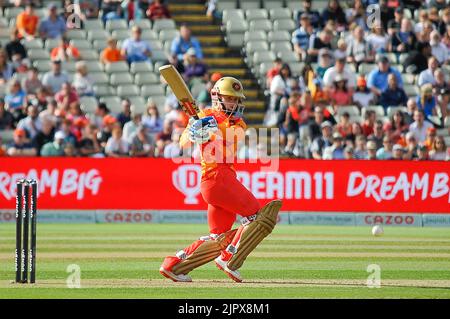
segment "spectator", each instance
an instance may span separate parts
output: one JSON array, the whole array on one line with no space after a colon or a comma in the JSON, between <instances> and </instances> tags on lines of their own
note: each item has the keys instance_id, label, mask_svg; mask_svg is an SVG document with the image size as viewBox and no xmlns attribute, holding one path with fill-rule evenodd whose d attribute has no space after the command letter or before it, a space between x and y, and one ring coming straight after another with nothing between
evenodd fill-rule
<instances>
[{"instance_id":1,"label":"spectator","mask_svg":"<svg viewBox=\"0 0 450 319\"><path fill-rule=\"evenodd\" d=\"M443 10L441 20L439 21L438 26L437 28L441 36L443 36L446 34L448 26L450 25L450 7L447 7Z\"/></svg>"},{"instance_id":2,"label":"spectator","mask_svg":"<svg viewBox=\"0 0 450 319\"><path fill-rule=\"evenodd\" d=\"M344 149L344 159L349 160L349 159L353 159L354 158L353 153L353 147L351 146L346 146Z\"/></svg>"},{"instance_id":3,"label":"spectator","mask_svg":"<svg viewBox=\"0 0 450 319\"><path fill-rule=\"evenodd\" d=\"M26 98L26 94L23 90L20 83L18 79L14 79L10 81L9 87L9 91L5 97L5 102L9 111L13 114L16 119L18 119L21 117L20 114L25 107L27 102Z\"/></svg>"},{"instance_id":4,"label":"spectator","mask_svg":"<svg viewBox=\"0 0 450 319\"><path fill-rule=\"evenodd\" d=\"M124 55L129 63L136 62L147 61L151 62L150 58L151 56L151 48L149 44L145 41L141 39L142 31L140 27L134 26L132 28L132 37L125 40L123 43L121 53L123 57Z\"/></svg>"},{"instance_id":5,"label":"spectator","mask_svg":"<svg viewBox=\"0 0 450 319\"><path fill-rule=\"evenodd\" d=\"M329 105L330 103L330 99L328 90L323 89L323 85L321 79L317 78L313 80L314 86L313 90L312 91L312 96L314 105L325 107Z\"/></svg>"},{"instance_id":6,"label":"spectator","mask_svg":"<svg viewBox=\"0 0 450 319\"><path fill-rule=\"evenodd\" d=\"M100 4L100 0L77 0L79 7L78 13L83 21L87 19L98 19L99 10ZM65 8L68 6L64 6Z\"/></svg>"},{"instance_id":7,"label":"spectator","mask_svg":"<svg viewBox=\"0 0 450 319\"><path fill-rule=\"evenodd\" d=\"M14 118L12 114L8 111L5 108L5 103L4 99L0 96L0 131L3 130L8 130L13 129L14 123Z\"/></svg>"},{"instance_id":8,"label":"spectator","mask_svg":"<svg viewBox=\"0 0 450 319\"><path fill-rule=\"evenodd\" d=\"M203 63L197 59L196 52L194 48L189 48L185 56L185 64L183 76L186 82L191 86L195 85L195 83L200 83L208 81L207 65Z\"/></svg>"},{"instance_id":9,"label":"spectator","mask_svg":"<svg viewBox=\"0 0 450 319\"><path fill-rule=\"evenodd\" d=\"M115 4L113 5L108 5L108 9L107 10L103 10L103 14L102 19L105 23L110 20L115 20L122 19L123 14L123 10L119 3L118 2L120 1L112 0L105 0L102 5L108 2L115 2Z\"/></svg>"},{"instance_id":10,"label":"spectator","mask_svg":"<svg viewBox=\"0 0 450 319\"><path fill-rule=\"evenodd\" d=\"M388 21L387 28L389 36L393 37L392 36L401 29L401 24L404 17L404 11L403 7L397 7L394 11L394 18Z\"/></svg>"},{"instance_id":11,"label":"spectator","mask_svg":"<svg viewBox=\"0 0 450 319\"><path fill-rule=\"evenodd\" d=\"M404 62L405 69L407 73L419 74L423 71L427 69L428 64L428 60L431 56L431 47L428 42L424 43L425 42L418 42L415 50L411 51L408 56Z\"/></svg>"},{"instance_id":12,"label":"spectator","mask_svg":"<svg viewBox=\"0 0 450 319\"><path fill-rule=\"evenodd\" d=\"M34 148L32 144L28 142L26 138L26 134L25 130L18 128L14 131L13 137L13 141L7 148L7 154L10 156L20 157L24 157L35 156L37 153L36 149Z\"/></svg>"},{"instance_id":13,"label":"spectator","mask_svg":"<svg viewBox=\"0 0 450 319\"><path fill-rule=\"evenodd\" d=\"M279 74L281 68L283 64L282 59L277 57L273 62L273 67L267 71L266 76L266 87L269 88L274 77Z\"/></svg>"},{"instance_id":14,"label":"spectator","mask_svg":"<svg viewBox=\"0 0 450 319\"><path fill-rule=\"evenodd\" d=\"M292 37L292 42L294 50L297 54L298 58L302 61L306 59L307 51L309 47L310 40L313 34L314 34L314 30L310 20L310 15L303 13L300 18L300 25L298 29L293 32Z\"/></svg>"},{"instance_id":15,"label":"spectator","mask_svg":"<svg viewBox=\"0 0 450 319\"><path fill-rule=\"evenodd\" d=\"M80 61L76 63L76 72L74 76L73 83L73 87L75 88L76 92L80 97L85 96L94 96L93 81L89 75L87 65L84 61Z\"/></svg>"},{"instance_id":16,"label":"spectator","mask_svg":"<svg viewBox=\"0 0 450 319\"><path fill-rule=\"evenodd\" d=\"M313 118L308 125L309 133L309 144L316 139L316 138L321 136L322 134L321 130L322 130L321 126L324 121L324 113L323 109L319 106L314 107L314 114Z\"/></svg>"},{"instance_id":17,"label":"spectator","mask_svg":"<svg viewBox=\"0 0 450 319\"><path fill-rule=\"evenodd\" d=\"M8 58L10 61L19 60L25 59L27 56L27 51L23 44L21 43L21 39L19 38L17 29L13 29L11 32L10 37L11 41L5 46L6 53L7 51ZM15 70L16 72L19 70Z\"/></svg>"},{"instance_id":18,"label":"spectator","mask_svg":"<svg viewBox=\"0 0 450 319\"><path fill-rule=\"evenodd\" d=\"M446 81L446 77L444 71L440 68L439 68L434 71L434 81L435 81L433 85L433 94L436 96L443 94L443 92L448 91L450 91L450 82Z\"/></svg>"},{"instance_id":19,"label":"spectator","mask_svg":"<svg viewBox=\"0 0 450 319\"><path fill-rule=\"evenodd\" d=\"M448 160L447 155L447 147L445 143L445 139L442 136L438 136L433 142L431 151L429 153L429 158L432 160L440 160L445 161L443 160Z\"/></svg>"},{"instance_id":20,"label":"spectator","mask_svg":"<svg viewBox=\"0 0 450 319\"><path fill-rule=\"evenodd\" d=\"M373 134L372 134L368 136L368 140L375 142L377 150L383 146L383 139L384 135L383 126L383 122L380 120L375 121L374 130Z\"/></svg>"},{"instance_id":21,"label":"spectator","mask_svg":"<svg viewBox=\"0 0 450 319\"><path fill-rule=\"evenodd\" d=\"M41 22L39 29L40 37L43 39L53 39L58 38L64 36L67 28L64 19L58 15L57 8L56 4L53 3L48 6L48 17Z\"/></svg>"},{"instance_id":22,"label":"spectator","mask_svg":"<svg viewBox=\"0 0 450 319\"><path fill-rule=\"evenodd\" d=\"M324 28L317 36L317 34L311 37L310 40L309 47L307 53L307 57L305 61L307 63L317 63L319 50L323 48L327 48L332 51L331 41L333 36L333 31L326 28Z\"/></svg>"},{"instance_id":23,"label":"spectator","mask_svg":"<svg viewBox=\"0 0 450 319\"><path fill-rule=\"evenodd\" d=\"M418 142L413 133L409 132L405 135L405 146L406 144L404 151L404 159L411 160L417 158L417 154Z\"/></svg>"},{"instance_id":24,"label":"spectator","mask_svg":"<svg viewBox=\"0 0 450 319\"><path fill-rule=\"evenodd\" d=\"M339 59L347 59L347 44L345 39L344 38L340 38L337 42L337 47L334 51L334 53L333 55L336 60Z\"/></svg>"},{"instance_id":25,"label":"spectator","mask_svg":"<svg viewBox=\"0 0 450 319\"><path fill-rule=\"evenodd\" d=\"M420 161L429 160L428 152L428 148L424 145L419 144L416 151L417 157L415 159Z\"/></svg>"},{"instance_id":26,"label":"spectator","mask_svg":"<svg viewBox=\"0 0 450 319\"><path fill-rule=\"evenodd\" d=\"M352 126L350 120L350 116L348 112L343 112L339 117L339 122L336 126L337 133L338 131L344 139L346 137L351 135L352 131Z\"/></svg>"},{"instance_id":27,"label":"spectator","mask_svg":"<svg viewBox=\"0 0 450 319\"><path fill-rule=\"evenodd\" d=\"M281 107L282 99L286 99L289 95L289 91L288 84L291 79L292 79L292 75L291 70L288 64L283 64L280 70L280 73L273 78L270 88L271 99L270 102L270 109L274 111L279 111Z\"/></svg>"},{"instance_id":28,"label":"spectator","mask_svg":"<svg viewBox=\"0 0 450 319\"><path fill-rule=\"evenodd\" d=\"M409 125L406 123L404 114L400 110L396 110L398 111L395 111L392 117L389 122L387 122L384 126L384 130L389 138L389 140L393 141L393 143L397 143L400 139L402 135L406 133L409 129Z\"/></svg>"},{"instance_id":29,"label":"spectator","mask_svg":"<svg viewBox=\"0 0 450 319\"><path fill-rule=\"evenodd\" d=\"M337 26L336 30L339 31L344 31L347 25L346 17L344 11L340 5L339 1L337 0L329 0L328 3L327 7L323 10L322 15L322 23L324 24L331 20L335 22L336 22Z\"/></svg>"},{"instance_id":30,"label":"spectator","mask_svg":"<svg viewBox=\"0 0 450 319\"><path fill-rule=\"evenodd\" d=\"M333 66L333 62L332 55L328 49L324 48L319 50L318 59L318 65L315 71L321 81L322 81L327 70Z\"/></svg>"},{"instance_id":31,"label":"spectator","mask_svg":"<svg viewBox=\"0 0 450 319\"><path fill-rule=\"evenodd\" d=\"M319 29L322 25L321 17L318 11L312 9L312 1L310 0L302 0L302 4L303 10L299 10L296 18L299 24L303 14L307 14L309 17L312 25L314 29Z\"/></svg>"},{"instance_id":32,"label":"spectator","mask_svg":"<svg viewBox=\"0 0 450 319\"><path fill-rule=\"evenodd\" d=\"M384 53L387 51L389 38L385 31L384 27L379 23L375 22L375 25L370 32L367 37L367 42L376 53Z\"/></svg>"},{"instance_id":33,"label":"spectator","mask_svg":"<svg viewBox=\"0 0 450 319\"><path fill-rule=\"evenodd\" d=\"M164 158L173 158L180 157L182 153L181 154L182 151L180 147L180 140L181 134L176 131L173 131L171 139L171 142L165 146L164 151Z\"/></svg>"},{"instance_id":34,"label":"spectator","mask_svg":"<svg viewBox=\"0 0 450 319\"><path fill-rule=\"evenodd\" d=\"M352 131L351 135L347 136L347 139L351 140L354 145L354 143L355 141L357 136L362 135L363 133L362 127L360 123L358 122L353 122L352 125Z\"/></svg>"},{"instance_id":35,"label":"spectator","mask_svg":"<svg viewBox=\"0 0 450 319\"><path fill-rule=\"evenodd\" d=\"M357 69L361 63L372 63L375 59L375 52L372 46L365 38L365 33L362 27L359 26L354 29L353 33L353 37L350 38L349 44L347 48L347 63L354 63Z\"/></svg>"},{"instance_id":36,"label":"spectator","mask_svg":"<svg viewBox=\"0 0 450 319\"><path fill-rule=\"evenodd\" d=\"M170 13L166 5L160 0L153 0L146 12L146 15L149 19L153 21L159 19L170 19L171 17Z\"/></svg>"},{"instance_id":37,"label":"spectator","mask_svg":"<svg viewBox=\"0 0 450 319\"><path fill-rule=\"evenodd\" d=\"M154 102L150 102L148 105L147 109L147 113L142 117L142 123L148 130L150 134L155 134L161 132L163 128L163 123L156 105Z\"/></svg>"},{"instance_id":38,"label":"spectator","mask_svg":"<svg viewBox=\"0 0 450 319\"><path fill-rule=\"evenodd\" d=\"M155 156L158 157L163 157L164 152L164 148L171 142L172 134L172 123L168 121L164 121L163 124L163 130L160 132L156 134L156 143Z\"/></svg>"},{"instance_id":39,"label":"spectator","mask_svg":"<svg viewBox=\"0 0 450 319\"><path fill-rule=\"evenodd\" d=\"M357 1L353 1L352 7L350 7L345 11L346 15L346 19L348 23L348 25L356 25L354 26L365 28L366 24L366 10L364 6L364 4L362 0L355 0Z\"/></svg>"},{"instance_id":40,"label":"spectator","mask_svg":"<svg viewBox=\"0 0 450 319\"><path fill-rule=\"evenodd\" d=\"M61 131L57 131L59 132L56 132L54 137L54 141L49 142L44 145L43 146L41 150L41 156L46 157L64 156L64 141L66 137L64 133Z\"/></svg>"},{"instance_id":41,"label":"spectator","mask_svg":"<svg viewBox=\"0 0 450 319\"><path fill-rule=\"evenodd\" d=\"M129 100L130 99L125 98L121 100L122 110L117 116L117 119L119 123L120 123L122 128L124 127L125 123L129 122L131 119L131 104Z\"/></svg>"},{"instance_id":42,"label":"spectator","mask_svg":"<svg viewBox=\"0 0 450 319\"><path fill-rule=\"evenodd\" d=\"M325 147L323 151L323 155L322 159L326 160L326 159L330 160L331 159L344 159L344 149L342 141L342 137L339 132L335 132L334 134L333 132L333 142L331 146L329 146Z\"/></svg>"},{"instance_id":43,"label":"spectator","mask_svg":"<svg viewBox=\"0 0 450 319\"><path fill-rule=\"evenodd\" d=\"M427 136L425 141L423 144L428 147L429 150L431 150L433 144L436 138L437 132L436 134L436 130L434 127L430 127L427 131Z\"/></svg>"},{"instance_id":44,"label":"spectator","mask_svg":"<svg viewBox=\"0 0 450 319\"><path fill-rule=\"evenodd\" d=\"M335 110L336 111L340 105L341 106L352 105L352 92L347 86L347 81L341 74L337 74L334 81L334 87L331 91L330 93L331 103Z\"/></svg>"},{"instance_id":45,"label":"spectator","mask_svg":"<svg viewBox=\"0 0 450 319\"><path fill-rule=\"evenodd\" d=\"M180 28L180 35L175 38L172 42L171 47L171 55L169 60L171 64L176 65L181 64L184 60L184 56L189 48L194 48L196 53L197 59L202 60L203 56L202 49L200 43L196 38L191 35L191 31L188 26L183 24Z\"/></svg>"},{"instance_id":46,"label":"spectator","mask_svg":"<svg viewBox=\"0 0 450 319\"><path fill-rule=\"evenodd\" d=\"M64 83L70 82L67 73L64 71L62 71L61 62L60 60L53 60L52 63L52 69L48 72L43 75L42 80L43 84L51 95L53 95L60 91Z\"/></svg>"},{"instance_id":47,"label":"spectator","mask_svg":"<svg viewBox=\"0 0 450 319\"><path fill-rule=\"evenodd\" d=\"M67 82L62 84L61 90L56 93L54 98L58 104L58 107L67 111L72 103L79 102L79 98L77 93L70 83L71 82Z\"/></svg>"},{"instance_id":48,"label":"spectator","mask_svg":"<svg viewBox=\"0 0 450 319\"><path fill-rule=\"evenodd\" d=\"M356 83L356 79L354 73L349 68L346 64L345 59L336 60L336 64L332 67L327 70L324 75L323 81L325 85L328 89L332 89L338 75L342 76L347 82L348 89L353 90Z\"/></svg>"},{"instance_id":49,"label":"spectator","mask_svg":"<svg viewBox=\"0 0 450 319\"><path fill-rule=\"evenodd\" d=\"M114 127L118 125L120 128L120 124L118 124L116 119L113 115L108 114L103 117L103 127L97 134L97 139L101 146L103 150L105 148L107 143L111 137Z\"/></svg>"},{"instance_id":50,"label":"spectator","mask_svg":"<svg viewBox=\"0 0 450 319\"><path fill-rule=\"evenodd\" d=\"M394 11L391 7L388 6L388 0L379 0L379 14L379 19L381 19L381 26L382 26L384 30L386 30L388 26L388 22L395 18ZM399 4L395 5L398 6Z\"/></svg>"},{"instance_id":51,"label":"spectator","mask_svg":"<svg viewBox=\"0 0 450 319\"><path fill-rule=\"evenodd\" d=\"M311 145L311 149L312 157L315 159L322 159L323 152L325 148L331 146L332 144L332 125L330 122L326 121L321 124L321 129L322 135L314 139Z\"/></svg>"},{"instance_id":52,"label":"spectator","mask_svg":"<svg viewBox=\"0 0 450 319\"><path fill-rule=\"evenodd\" d=\"M376 153L377 155L377 147L375 142L370 140L367 143L366 147L367 151L366 159L371 160L376 160L377 158Z\"/></svg>"},{"instance_id":53,"label":"spectator","mask_svg":"<svg viewBox=\"0 0 450 319\"><path fill-rule=\"evenodd\" d=\"M392 160L403 160L404 152L404 148L399 144L395 144L393 147Z\"/></svg>"},{"instance_id":54,"label":"spectator","mask_svg":"<svg viewBox=\"0 0 450 319\"><path fill-rule=\"evenodd\" d=\"M430 42L432 53L432 54L438 61L440 65L447 63L450 57L449 56L448 48L441 42L441 37L438 31L436 30L435 30L431 32L430 37Z\"/></svg>"},{"instance_id":55,"label":"spectator","mask_svg":"<svg viewBox=\"0 0 450 319\"><path fill-rule=\"evenodd\" d=\"M82 136L80 140L77 144L77 147L81 156L96 157L105 157L101 152L101 147L97 139L98 127L94 124L88 124L83 127L82 132Z\"/></svg>"},{"instance_id":56,"label":"spectator","mask_svg":"<svg viewBox=\"0 0 450 319\"><path fill-rule=\"evenodd\" d=\"M367 86L372 92L376 97L380 97L383 91L387 90L388 84L388 74L394 74L397 79L397 84L399 87L403 87L403 83L400 72L390 66L389 59L385 56L380 56L377 61L378 67L372 70L368 75Z\"/></svg>"},{"instance_id":57,"label":"spectator","mask_svg":"<svg viewBox=\"0 0 450 319\"><path fill-rule=\"evenodd\" d=\"M7 54L6 51L1 48L0 49L0 85L4 85L12 78L14 71L12 65L8 60Z\"/></svg>"},{"instance_id":58,"label":"spectator","mask_svg":"<svg viewBox=\"0 0 450 319\"><path fill-rule=\"evenodd\" d=\"M375 97L373 93L367 88L367 83L364 77L365 76L359 76L357 80L357 85L356 90L353 95L352 97L353 101L353 104L357 105L360 108L366 107L375 103Z\"/></svg>"},{"instance_id":59,"label":"spectator","mask_svg":"<svg viewBox=\"0 0 450 319\"><path fill-rule=\"evenodd\" d=\"M16 19L16 27L19 33L19 38L24 38L28 41L34 39L37 33L37 29L39 22L39 17L35 13L34 8L35 6L33 2L28 2L26 6L24 11L19 14Z\"/></svg>"},{"instance_id":60,"label":"spectator","mask_svg":"<svg viewBox=\"0 0 450 319\"><path fill-rule=\"evenodd\" d=\"M98 103L96 108L94 112L94 116L91 120L99 129L103 128L104 124L104 117L110 113L110 111L106 105L107 104L100 102L102 103Z\"/></svg>"},{"instance_id":61,"label":"spectator","mask_svg":"<svg viewBox=\"0 0 450 319\"><path fill-rule=\"evenodd\" d=\"M51 54L50 55L52 60L69 61L76 60L80 60L81 56L79 51L67 38L63 37L59 40L59 45L51 50Z\"/></svg>"},{"instance_id":62,"label":"spectator","mask_svg":"<svg viewBox=\"0 0 450 319\"><path fill-rule=\"evenodd\" d=\"M419 96L417 96L416 101L419 110L422 110L427 118L431 116L435 116L437 114L436 105L436 99L433 95L433 91L432 86L429 82L421 87L421 92Z\"/></svg>"},{"instance_id":63,"label":"spectator","mask_svg":"<svg viewBox=\"0 0 450 319\"><path fill-rule=\"evenodd\" d=\"M29 69L27 73L27 77L22 80L22 87L25 91L27 93L27 97L30 99L36 97L37 93L39 89L43 88L43 85L41 81L38 76L39 72L37 68L33 67Z\"/></svg>"},{"instance_id":64,"label":"spectator","mask_svg":"<svg viewBox=\"0 0 450 319\"><path fill-rule=\"evenodd\" d=\"M24 118L18 122L17 127L26 131L28 136L32 139L35 137L42 128L42 122L39 116L39 114L38 110L36 106L31 105L27 107L27 117Z\"/></svg>"},{"instance_id":65,"label":"spectator","mask_svg":"<svg viewBox=\"0 0 450 319\"><path fill-rule=\"evenodd\" d=\"M433 86L435 84L436 80L434 76L434 72L438 69L439 65L439 63L437 59L433 56L431 56L428 60L428 68L423 71L419 74L418 83L419 87L421 87L426 84L430 82Z\"/></svg>"},{"instance_id":66,"label":"spectator","mask_svg":"<svg viewBox=\"0 0 450 319\"><path fill-rule=\"evenodd\" d=\"M405 122L408 126L409 125L414 121L414 112L418 109L416 101L416 100L417 99L412 97L408 99L407 104L407 109L406 113L404 113Z\"/></svg>"},{"instance_id":67,"label":"spectator","mask_svg":"<svg viewBox=\"0 0 450 319\"><path fill-rule=\"evenodd\" d=\"M366 159L367 157L366 143L367 143L366 137L363 135L357 135L355 138L355 148L353 154L355 159Z\"/></svg>"},{"instance_id":68,"label":"spectator","mask_svg":"<svg viewBox=\"0 0 450 319\"><path fill-rule=\"evenodd\" d=\"M416 42L416 38L413 30L411 21L407 18L403 18L401 21L400 28L394 34L390 35L388 46L388 51L400 54L409 52L413 49Z\"/></svg>"},{"instance_id":69,"label":"spectator","mask_svg":"<svg viewBox=\"0 0 450 319\"><path fill-rule=\"evenodd\" d=\"M121 52L117 47L117 40L113 38L109 38L107 41L107 46L101 53L100 57L100 61L104 64L113 63L121 61L125 60L124 59Z\"/></svg>"},{"instance_id":70,"label":"spectator","mask_svg":"<svg viewBox=\"0 0 450 319\"><path fill-rule=\"evenodd\" d=\"M294 92L289 99L289 106L286 112L285 120L283 124L283 127L287 135L287 144L285 150L286 154L293 155L295 151L296 143L299 137L300 128L306 125L308 121L309 117L309 111L307 108L303 108L302 105L299 94Z\"/></svg>"},{"instance_id":71,"label":"spectator","mask_svg":"<svg viewBox=\"0 0 450 319\"><path fill-rule=\"evenodd\" d=\"M130 156L137 157L146 157L153 156L154 152L154 141L148 133L147 135L147 130L144 126L140 125L136 128L136 132L132 134L130 144Z\"/></svg>"},{"instance_id":72,"label":"spectator","mask_svg":"<svg viewBox=\"0 0 450 319\"><path fill-rule=\"evenodd\" d=\"M376 154L376 158L380 160L388 160L393 158L393 146L391 141L388 136L384 136L383 141L383 147L377 150Z\"/></svg>"},{"instance_id":73,"label":"spectator","mask_svg":"<svg viewBox=\"0 0 450 319\"><path fill-rule=\"evenodd\" d=\"M397 77L392 73L388 75L388 86L383 92L380 97L380 103L384 108L386 113L388 106L399 106L406 105L407 100L407 96L403 88L399 87L397 83Z\"/></svg>"},{"instance_id":74,"label":"spectator","mask_svg":"<svg viewBox=\"0 0 450 319\"><path fill-rule=\"evenodd\" d=\"M54 129L54 124L51 119L47 118L41 118L40 116L41 121L41 125L42 127L37 133L32 140L32 144L34 145L37 150L37 154L40 154L42 148L45 144L53 141L54 137L55 130Z\"/></svg>"},{"instance_id":75,"label":"spectator","mask_svg":"<svg viewBox=\"0 0 450 319\"><path fill-rule=\"evenodd\" d=\"M376 112L373 110L367 110L365 113L364 117L364 121L362 124L362 129L363 133L366 137L374 133L374 127L376 120Z\"/></svg>"},{"instance_id":76,"label":"spectator","mask_svg":"<svg viewBox=\"0 0 450 319\"><path fill-rule=\"evenodd\" d=\"M122 133L122 129L118 123L117 123L112 130L112 133L110 138L109 138L105 147L105 154L110 157L123 157L128 156L129 150L129 146L128 142L124 139Z\"/></svg>"},{"instance_id":77,"label":"spectator","mask_svg":"<svg viewBox=\"0 0 450 319\"><path fill-rule=\"evenodd\" d=\"M425 113L421 110L416 110L414 113L414 122L410 125L409 130L409 131L418 142L421 143L425 141L426 139L426 133L428 129L429 128L434 126L430 123L431 122L425 121Z\"/></svg>"},{"instance_id":78,"label":"spectator","mask_svg":"<svg viewBox=\"0 0 450 319\"><path fill-rule=\"evenodd\" d=\"M132 139L134 133L136 133L139 126L141 126L142 120L142 113L136 106L132 105L131 104L130 111L131 120L126 123L123 127L123 135L126 140L132 145L131 139Z\"/></svg>"},{"instance_id":79,"label":"spectator","mask_svg":"<svg viewBox=\"0 0 450 319\"><path fill-rule=\"evenodd\" d=\"M137 20L141 20L144 16L142 11L139 6L139 1L135 0L123 0L121 4L122 9L123 13L123 18L127 20L128 22L132 20L137 21Z\"/></svg>"}]
</instances>

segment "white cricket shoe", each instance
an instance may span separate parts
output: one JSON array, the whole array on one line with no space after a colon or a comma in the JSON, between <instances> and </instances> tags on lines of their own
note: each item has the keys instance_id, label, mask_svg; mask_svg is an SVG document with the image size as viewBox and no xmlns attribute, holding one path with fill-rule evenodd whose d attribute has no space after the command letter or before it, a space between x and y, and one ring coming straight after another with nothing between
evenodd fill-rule
<instances>
[{"instance_id":1,"label":"white cricket shoe","mask_svg":"<svg viewBox=\"0 0 450 319\"><path fill-rule=\"evenodd\" d=\"M222 260L220 256L215 259L215 263L218 268L219 269L225 272L226 275L233 280L238 283L242 282L242 278L240 274L237 270L232 270L227 267L227 262Z\"/></svg>"},{"instance_id":2,"label":"white cricket shoe","mask_svg":"<svg viewBox=\"0 0 450 319\"><path fill-rule=\"evenodd\" d=\"M192 278L190 276L181 274L177 275L172 272L167 270L162 267L159 270L161 274L165 277L170 279L175 282L192 282Z\"/></svg>"}]
</instances>

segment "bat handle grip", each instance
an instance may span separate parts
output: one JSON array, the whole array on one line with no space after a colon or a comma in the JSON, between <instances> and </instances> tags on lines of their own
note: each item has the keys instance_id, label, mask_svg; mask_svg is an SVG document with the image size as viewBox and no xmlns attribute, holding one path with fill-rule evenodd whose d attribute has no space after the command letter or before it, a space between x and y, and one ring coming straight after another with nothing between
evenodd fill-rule
<instances>
[{"instance_id":1,"label":"bat handle grip","mask_svg":"<svg viewBox=\"0 0 450 319\"><path fill-rule=\"evenodd\" d=\"M193 114L193 118L196 120L199 120L199 116L196 114L194 116Z\"/></svg>"}]
</instances>

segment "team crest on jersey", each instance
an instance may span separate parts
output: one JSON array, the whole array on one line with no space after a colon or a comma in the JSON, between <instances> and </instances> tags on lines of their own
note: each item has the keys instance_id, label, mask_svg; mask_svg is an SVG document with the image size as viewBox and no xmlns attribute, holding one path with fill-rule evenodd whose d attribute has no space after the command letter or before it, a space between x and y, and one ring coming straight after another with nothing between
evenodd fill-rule
<instances>
[{"instance_id":1,"label":"team crest on jersey","mask_svg":"<svg viewBox=\"0 0 450 319\"><path fill-rule=\"evenodd\" d=\"M239 83L235 82L232 86L235 91L239 91L241 88L241 87Z\"/></svg>"}]
</instances>

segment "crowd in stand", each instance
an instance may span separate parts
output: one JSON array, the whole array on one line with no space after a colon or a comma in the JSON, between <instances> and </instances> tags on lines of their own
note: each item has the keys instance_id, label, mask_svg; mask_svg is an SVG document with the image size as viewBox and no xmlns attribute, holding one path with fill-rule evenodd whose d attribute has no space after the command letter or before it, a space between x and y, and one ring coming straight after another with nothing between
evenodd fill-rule
<instances>
[{"instance_id":1,"label":"crowd in stand","mask_svg":"<svg viewBox=\"0 0 450 319\"><path fill-rule=\"evenodd\" d=\"M353 1L345 9L338 0L330 0L327 8L322 13L311 9L312 0L299 1L298 19L299 27L292 35L293 48L305 65L300 77L294 77L288 64L279 59L274 60L274 66L267 74L267 86L271 94L265 121L267 125L280 127L281 154L292 157L320 159L389 159L450 160L450 154L444 138L436 133L446 125L450 95L448 67L450 62L450 9L443 0L417 1L380 1L381 19L369 29L367 25L366 6L379 1ZM4 48L0 48L0 86L7 87L5 96L0 98L0 130L14 130L13 142L4 145L0 138L0 156L145 156L166 157L179 156L178 139L188 120L172 94L167 97L163 113L151 100L143 113L127 99L122 100L122 112L113 114L105 103L98 103L94 114L85 114L80 106L80 97L95 96L94 85L80 51L65 36L67 31L66 12L59 12L56 5L48 6L48 16L41 21L34 13L35 7L41 5L40 1L3 1L3 5L17 5L25 7L24 12L17 16L16 27L11 33L11 40ZM209 74L207 66L203 61L202 48L187 26L182 25L178 36L173 40L168 62L175 64L191 87L198 82L207 83L198 95L200 107L210 105L209 91L222 74ZM162 1L103 0L99 1L78 1L83 19L99 19L106 21L120 18L129 20L170 18L170 12ZM141 29L134 25L131 37L118 46L117 39L108 39L108 46L100 53L100 61L105 64L121 61L134 62L151 61L152 49L147 42L141 39ZM46 39L60 39L60 44L49 52L52 62L50 71L42 74L30 64L24 42L35 38ZM416 96L408 96L404 89L404 73L415 76L419 92ZM62 67L64 61L76 61L76 71L72 79ZM362 121L356 119L348 112L339 110L354 104L362 113ZM388 55L393 53L398 60L404 54L402 75ZM419 22L415 24L404 14L408 9L412 15L419 9ZM388 116L380 117L378 113L370 109L370 105L381 105ZM243 149L239 156L247 158L251 154L259 154L259 150ZM363 65L374 62L375 68L366 74ZM406 107L389 113L389 109L399 106ZM71 5L74 1L62 1L63 6ZM23 74L20 81L16 74Z\"/></svg>"},{"instance_id":2,"label":"crowd in stand","mask_svg":"<svg viewBox=\"0 0 450 319\"><path fill-rule=\"evenodd\" d=\"M267 87L270 92L270 104L265 120L266 125L277 125L281 129L283 153L289 156L322 159L427 159L450 160L450 152L443 136L437 136L438 130L449 126L445 117L449 115L450 87L449 77L450 63L450 9L445 0L417 1L350 1L345 9L344 1L330 0L322 13L313 9L314 1L302 0L297 17L299 27L292 33L292 45L298 57L305 65L300 77L293 76L289 64L277 58L272 69L267 72ZM405 91L404 75L412 77L418 89L417 95L408 95ZM371 20L366 11L367 6L378 2L380 10L380 20ZM348 106L356 106L364 118L353 117ZM384 116L370 108L375 105L381 105ZM410 19L418 11L418 24ZM394 62L401 61L403 75ZM371 70L364 69L369 64L373 65Z\"/></svg>"}]
</instances>

